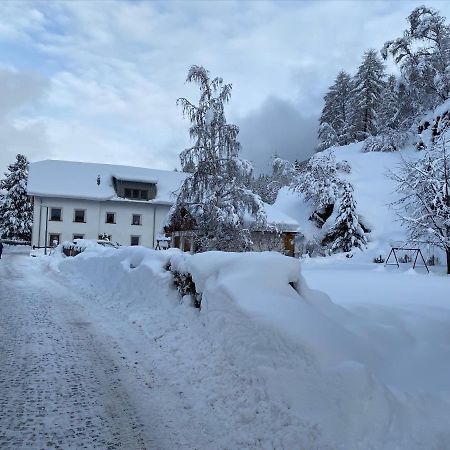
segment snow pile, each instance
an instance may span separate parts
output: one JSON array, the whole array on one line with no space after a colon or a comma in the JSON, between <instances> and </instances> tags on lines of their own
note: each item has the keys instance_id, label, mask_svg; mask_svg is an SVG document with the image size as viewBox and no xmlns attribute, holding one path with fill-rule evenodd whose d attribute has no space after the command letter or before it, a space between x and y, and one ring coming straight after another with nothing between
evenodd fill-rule
<instances>
[{"instance_id":1,"label":"snow pile","mask_svg":"<svg viewBox=\"0 0 450 450\"><path fill-rule=\"evenodd\" d=\"M444 320L442 313L421 320L419 315L387 308L352 310L333 304L326 294L308 288L301 274L299 261L274 253L249 253L239 254L215 252L190 255L173 250L158 252L142 248L100 249L90 248L75 258L58 259L59 268L68 279L105 306L114 309L142 328L155 344L155 363L172 388L182 392L192 421L199 424L206 436L214 437L214 445L199 445L198 448L321 448L358 449L377 448L394 449L445 448L449 446L450 389L445 381L450 375L450 320ZM191 274L197 291L202 294L202 310L195 310L186 299L181 302L173 286L172 274L166 269L169 264L174 270ZM433 378L423 365L425 355L430 368L440 373Z\"/></svg>"},{"instance_id":2,"label":"snow pile","mask_svg":"<svg viewBox=\"0 0 450 450\"><path fill-rule=\"evenodd\" d=\"M32 248L28 245L15 245L3 244L3 253L22 253L27 254L25 253L30 253L31 249Z\"/></svg>"}]
</instances>

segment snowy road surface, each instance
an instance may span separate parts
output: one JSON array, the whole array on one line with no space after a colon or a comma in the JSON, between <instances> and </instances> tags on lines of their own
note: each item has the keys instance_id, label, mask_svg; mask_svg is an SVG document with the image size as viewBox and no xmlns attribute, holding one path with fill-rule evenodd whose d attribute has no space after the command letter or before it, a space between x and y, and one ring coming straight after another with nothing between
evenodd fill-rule
<instances>
[{"instance_id":1,"label":"snowy road surface","mask_svg":"<svg viewBox=\"0 0 450 450\"><path fill-rule=\"evenodd\" d=\"M185 448L172 437L162 436L158 426L165 427L154 413L145 409L144 402L151 383L136 367L140 363L137 349L132 362L121 350L113 337L109 336L83 307L73 299L74 294L31 265L24 256L10 254L0 261L0 449L61 449L90 448L112 449Z\"/></svg>"}]
</instances>

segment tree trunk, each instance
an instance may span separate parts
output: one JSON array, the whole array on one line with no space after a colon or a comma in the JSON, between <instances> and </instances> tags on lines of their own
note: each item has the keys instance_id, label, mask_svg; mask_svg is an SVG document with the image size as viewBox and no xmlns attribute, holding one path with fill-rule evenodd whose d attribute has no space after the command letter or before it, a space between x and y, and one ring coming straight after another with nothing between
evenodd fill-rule
<instances>
[{"instance_id":1,"label":"tree trunk","mask_svg":"<svg viewBox=\"0 0 450 450\"><path fill-rule=\"evenodd\" d=\"M447 274L449 274L450 276L450 247L449 247L447 248L446 249L447 265Z\"/></svg>"}]
</instances>

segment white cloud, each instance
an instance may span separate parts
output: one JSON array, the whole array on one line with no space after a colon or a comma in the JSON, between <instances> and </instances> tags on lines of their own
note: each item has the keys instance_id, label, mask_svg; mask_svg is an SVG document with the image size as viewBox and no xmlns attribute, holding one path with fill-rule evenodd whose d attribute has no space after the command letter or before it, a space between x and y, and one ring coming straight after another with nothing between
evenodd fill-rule
<instances>
[{"instance_id":1,"label":"white cloud","mask_svg":"<svg viewBox=\"0 0 450 450\"><path fill-rule=\"evenodd\" d=\"M45 98L47 85L45 80L35 74L22 72L9 68L0 68L0 168L2 169L15 160L16 153L23 153L31 157L41 155L47 151L48 144L46 140L45 125L39 120L33 119L36 109Z\"/></svg>"}]
</instances>

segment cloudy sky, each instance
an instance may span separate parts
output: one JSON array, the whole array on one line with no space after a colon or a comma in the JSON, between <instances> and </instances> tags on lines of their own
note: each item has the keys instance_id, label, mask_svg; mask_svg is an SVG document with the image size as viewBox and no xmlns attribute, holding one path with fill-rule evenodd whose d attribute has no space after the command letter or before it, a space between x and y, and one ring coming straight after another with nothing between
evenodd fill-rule
<instances>
[{"instance_id":1,"label":"cloudy sky","mask_svg":"<svg viewBox=\"0 0 450 450\"><path fill-rule=\"evenodd\" d=\"M27 154L31 160L51 158L114 163L171 169L179 165L178 154L188 143L187 124L175 102L180 95L196 100L197 90L184 83L188 67L193 64L204 65L214 76L219 75L233 84L233 96L227 111L228 120L240 126L244 155L260 170L267 170L271 154L276 154L289 159L304 159L313 151L323 94L341 68L354 73L366 48L380 48L385 41L399 36L405 26L405 16L424 1L249 1L173 1L155 2L133 1L47 1L25 2L3 0L0 4L0 169L4 170L17 152ZM425 3L450 17L450 2L430 1Z\"/></svg>"}]
</instances>

